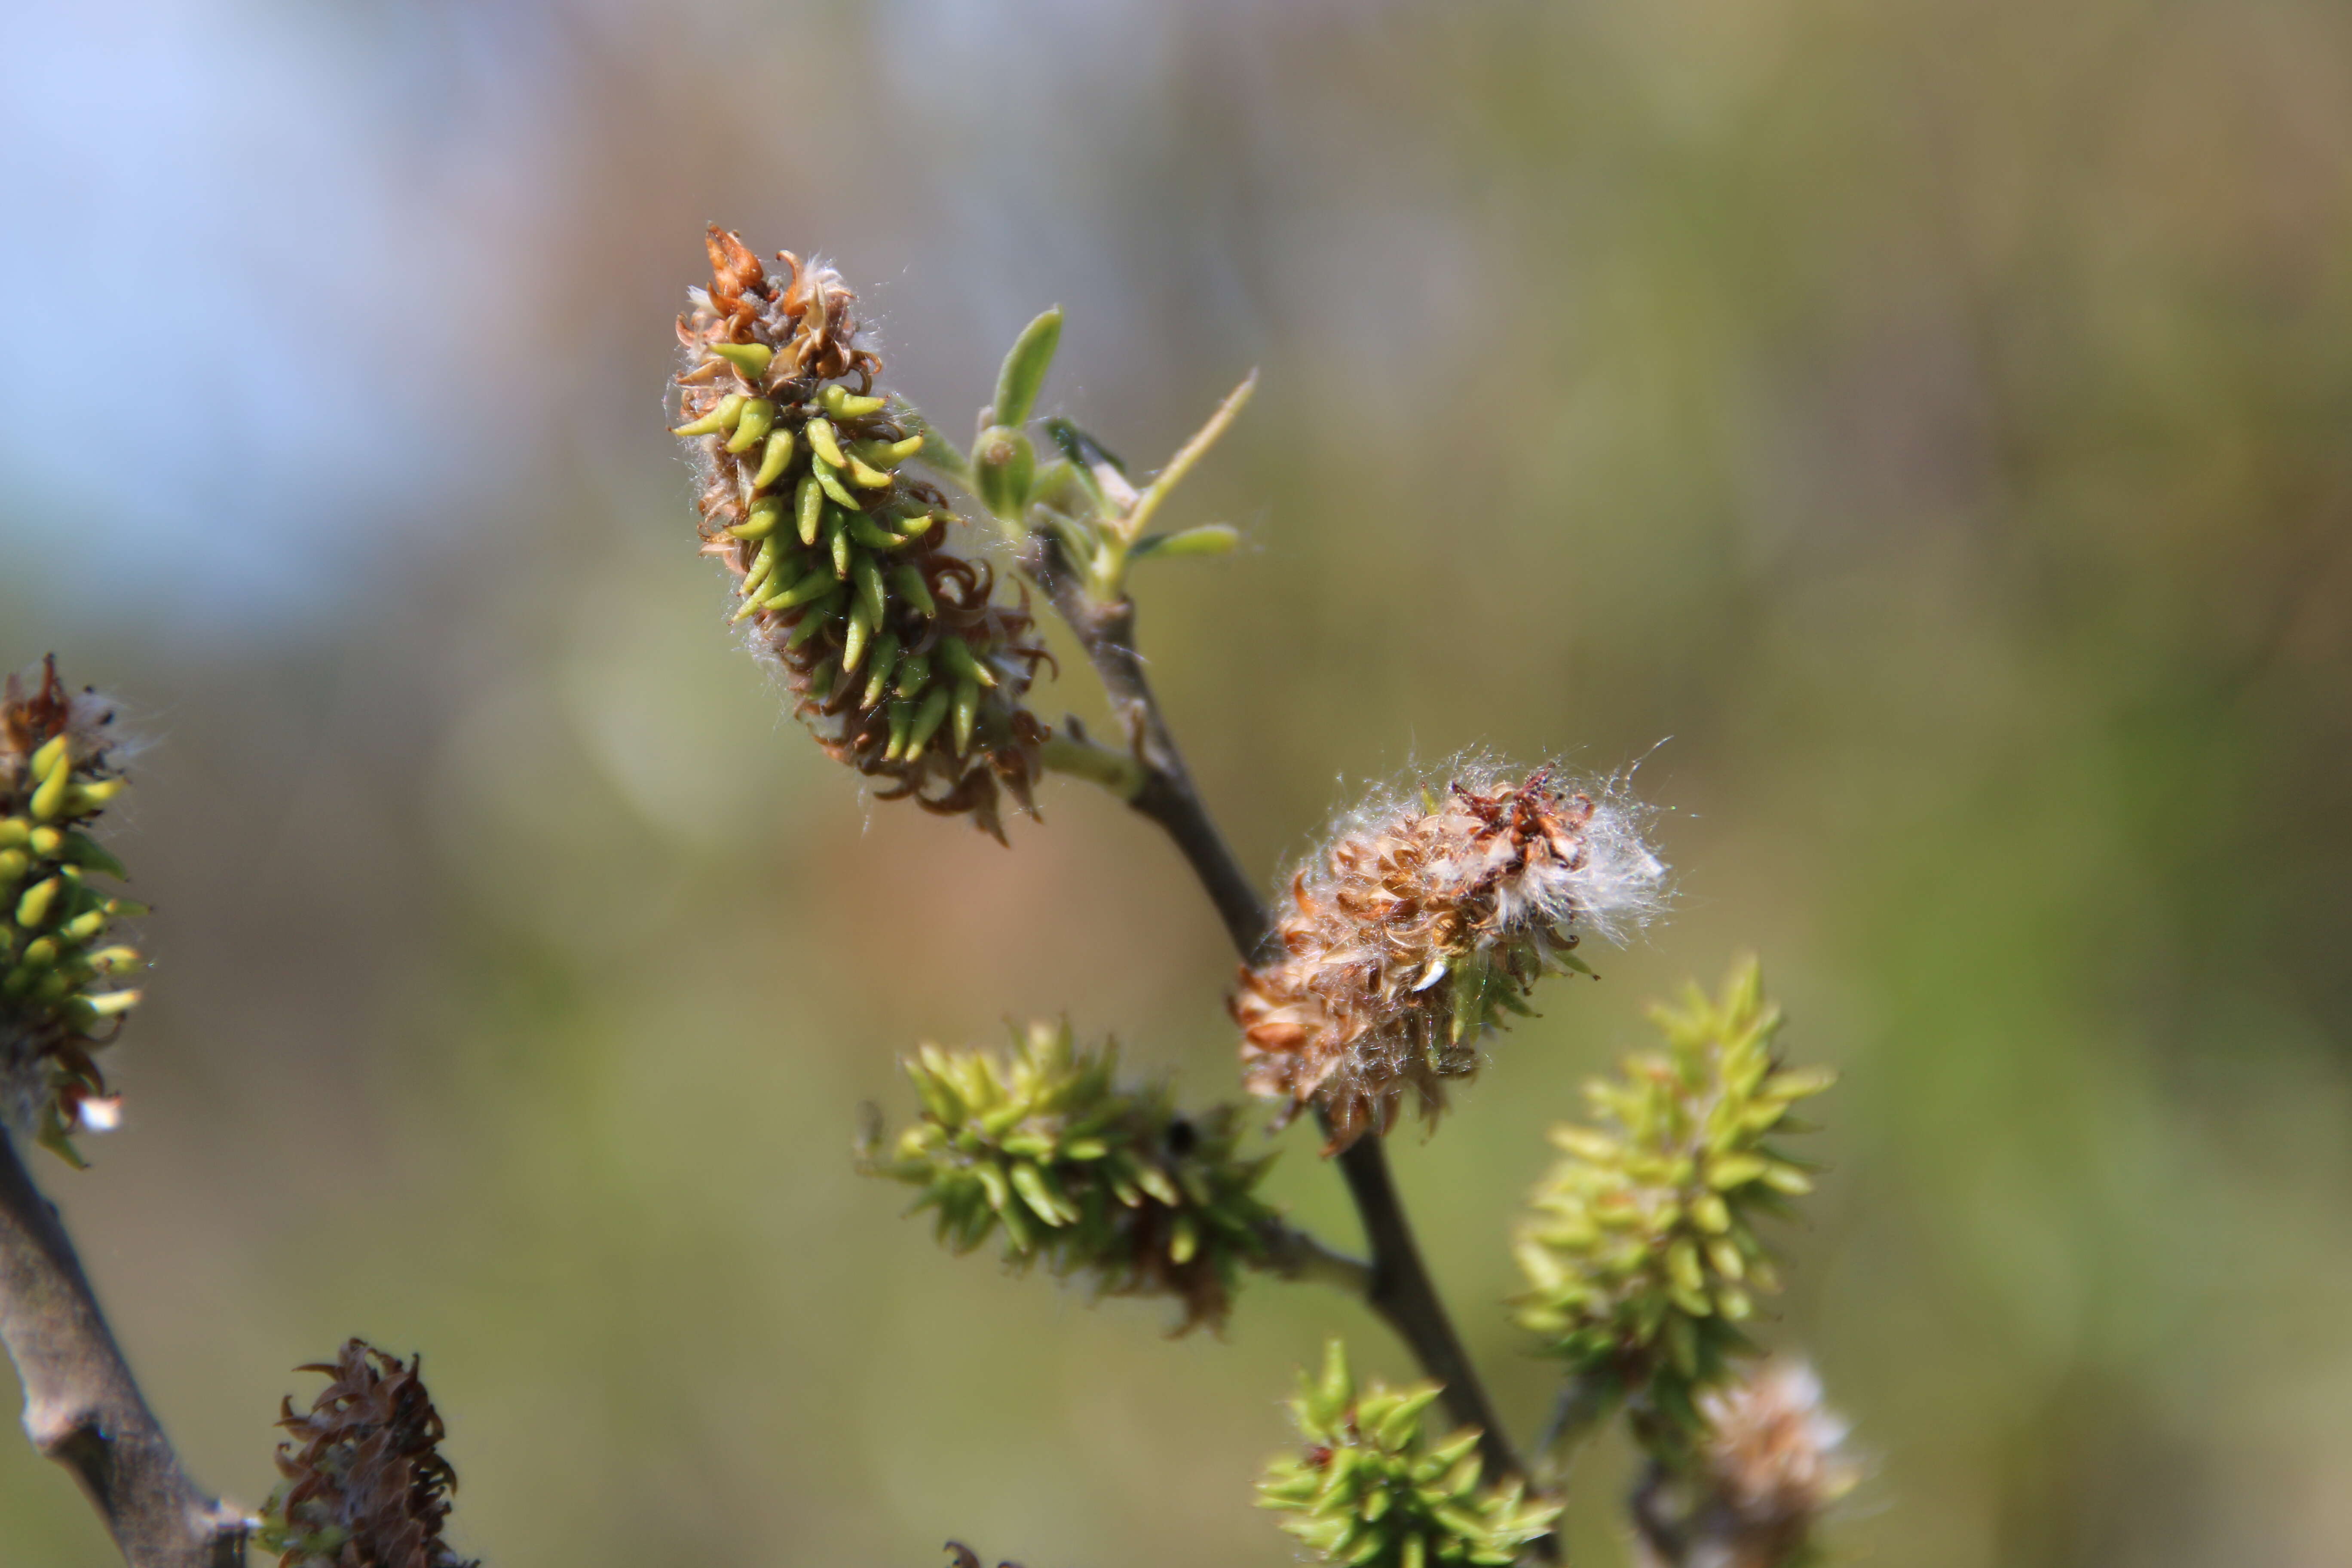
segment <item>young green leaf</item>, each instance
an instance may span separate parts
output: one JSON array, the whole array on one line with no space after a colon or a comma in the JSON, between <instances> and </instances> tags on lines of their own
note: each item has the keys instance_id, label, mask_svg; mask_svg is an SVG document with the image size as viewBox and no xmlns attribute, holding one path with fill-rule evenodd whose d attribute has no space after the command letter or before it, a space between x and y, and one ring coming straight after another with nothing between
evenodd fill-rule
<instances>
[{"instance_id":1,"label":"young green leaf","mask_svg":"<svg viewBox=\"0 0 2352 1568\"><path fill-rule=\"evenodd\" d=\"M1038 315L1022 332L1002 363L996 387L992 417L996 424L1015 427L1029 420L1057 348L1063 320L1058 305Z\"/></svg>"}]
</instances>

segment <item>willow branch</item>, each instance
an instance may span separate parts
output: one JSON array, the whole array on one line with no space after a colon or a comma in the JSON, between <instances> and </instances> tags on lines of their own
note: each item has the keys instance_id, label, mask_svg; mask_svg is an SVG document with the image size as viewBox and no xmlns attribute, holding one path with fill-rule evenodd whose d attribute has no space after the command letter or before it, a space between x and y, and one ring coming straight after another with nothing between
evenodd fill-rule
<instances>
[{"instance_id":1,"label":"willow branch","mask_svg":"<svg viewBox=\"0 0 2352 1568\"><path fill-rule=\"evenodd\" d=\"M167 1437L141 1394L103 1315L55 1208L38 1191L9 1136L0 1131L0 1333L25 1390L24 1427L37 1451L72 1470L131 1568L239 1568L245 1559L246 1520L204 1491L183 1470Z\"/></svg>"},{"instance_id":2,"label":"willow branch","mask_svg":"<svg viewBox=\"0 0 2352 1568\"><path fill-rule=\"evenodd\" d=\"M1570 1458L1565 1451L1581 1441L1611 1410L1618 1395L1605 1379L1582 1373L1572 1373L1564 1379L1543 1425L1529 1451L1537 1477L1545 1483L1556 1483Z\"/></svg>"},{"instance_id":3,"label":"willow branch","mask_svg":"<svg viewBox=\"0 0 2352 1568\"><path fill-rule=\"evenodd\" d=\"M1369 1299L1374 1274L1369 1263L1328 1247L1313 1235L1275 1221L1264 1226L1258 1234L1265 1248L1262 1267L1280 1278L1296 1282L1315 1281L1328 1284L1360 1299Z\"/></svg>"},{"instance_id":4,"label":"willow branch","mask_svg":"<svg viewBox=\"0 0 2352 1568\"><path fill-rule=\"evenodd\" d=\"M1040 763L1048 771L1089 780L1125 801L1132 801L1147 782L1146 770L1130 753L1097 744L1089 739L1078 720L1073 715L1038 747Z\"/></svg>"},{"instance_id":5,"label":"willow branch","mask_svg":"<svg viewBox=\"0 0 2352 1568\"><path fill-rule=\"evenodd\" d=\"M1023 565L1072 630L1102 684L1143 775L1127 803L1166 832L1202 885L1244 963L1259 962L1272 938L1272 920L1199 795L1151 689L1134 642L1135 607L1130 598L1105 604L1091 598L1052 540L1033 534ZM1370 1279L1363 1298L1412 1351L1425 1373L1444 1385L1443 1401L1454 1423L1479 1428L1483 1467L1493 1480L1522 1476L1525 1471L1436 1291L1393 1184L1381 1137L1368 1134L1337 1156L1370 1251Z\"/></svg>"},{"instance_id":6,"label":"willow branch","mask_svg":"<svg viewBox=\"0 0 2352 1568\"><path fill-rule=\"evenodd\" d=\"M1665 1500L1672 1480L1669 1472L1654 1457L1646 1461L1641 1476L1628 1496L1628 1512L1651 1560L1668 1568L1683 1568L1692 1543L1686 1531L1671 1518Z\"/></svg>"},{"instance_id":7,"label":"willow branch","mask_svg":"<svg viewBox=\"0 0 2352 1568\"><path fill-rule=\"evenodd\" d=\"M1058 547L1043 535L1033 535L1024 566L1072 630L1095 670L1141 773L1123 796L1133 809L1155 822L1170 837L1199 879L1244 962L1255 962L1270 936L1273 925L1251 879L1243 871L1199 795L1150 686L1134 645L1135 606L1129 598L1103 605L1087 595L1076 574L1066 570Z\"/></svg>"}]
</instances>

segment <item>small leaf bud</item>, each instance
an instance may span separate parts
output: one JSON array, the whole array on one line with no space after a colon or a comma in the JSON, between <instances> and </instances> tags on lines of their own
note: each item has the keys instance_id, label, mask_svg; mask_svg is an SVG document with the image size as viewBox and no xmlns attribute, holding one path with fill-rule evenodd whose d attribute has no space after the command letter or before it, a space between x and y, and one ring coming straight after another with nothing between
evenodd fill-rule
<instances>
[{"instance_id":1,"label":"small leaf bud","mask_svg":"<svg viewBox=\"0 0 2352 1568\"><path fill-rule=\"evenodd\" d=\"M1214 556L1229 553L1236 548L1241 537L1239 531L1228 524L1210 524L1170 533L1152 533L1139 541L1130 552L1135 559L1155 556L1170 558Z\"/></svg>"},{"instance_id":2,"label":"small leaf bud","mask_svg":"<svg viewBox=\"0 0 2352 1568\"><path fill-rule=\"evenodd\" d=\"M983 429L977 437L971 458L980 497L992 513L1003 519L1019 520L1031 491L1036 465L1034 445L1023 432L999 424Z\"/></svg>"}]
</instances>

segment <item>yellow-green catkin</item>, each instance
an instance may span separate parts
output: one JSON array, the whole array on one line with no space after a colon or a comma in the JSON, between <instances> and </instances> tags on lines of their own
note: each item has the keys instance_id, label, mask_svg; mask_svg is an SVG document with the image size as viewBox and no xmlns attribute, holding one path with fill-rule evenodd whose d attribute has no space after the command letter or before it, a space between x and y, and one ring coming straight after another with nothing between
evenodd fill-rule
<instances>
[{"instance_id":1,"label":"yellow-green catkin","mask_svg":"<svg viewBox=\"0 0 2352 1568\"><path fill-rule=\"evenodd\" d=\"M686 363L678 378L678 434L697 461L703 550L725 563L736 583L736 621L747 624L755 650L779 666L799 712L827 752L879 782L881 798L910 797L937 813L964 814L1002 839L1001 796L1029 811L1046 729L1022 703L1044 652L1026 612L995 603L993 568L950 547L950 533L964 524L942 492L903 470L924 448L922 431L873 385L880 361L860 343L853 295L833 270L781 252L772 272L735 236L713 226L707 237L713 284L689 290L690 309L677 323Z\"/></svg>"},{"instance_id":2,"label":"yellow-green catkin","mask_svg":"<svg viewBox=\"0 0 2352 1568\"><path fill-rule=\"evenodd\" d=\"M92 1053L111 1040L141 993L116 985L117 977L141 967L138 952L113 939L112 922L144 911L102 886L125 873L91 835L98 818L124 786L110 763L112 706L92 692L68 692L50 658L31 681L11 674L0 697L0 1075L5 1075L5 1110L11 1128L80 1164L70 1135L113 1126L117 1110Z\"/></svg>"},{"instance_id":3,"label":"yellow-green catkin","mask_svg":"<svg viewBox=\"0 0 2352 1568\"><path fill-rule=\"evenodd\" d=\"M1363 1568L1428 1568L1436 1564L1507 1565L1552 1529L1561 1506L1527 1499L1519 1481L1491 1488L1482 1486L1478 1429L1467 1427L1438 1440L1425 1432L1426 1415L1443 1390L1429 1381L1393 1390L1376 1383L1359 1391L1341 1342L1328 1341L1320 1375L1304 1375L1289 1408L1306 1447L1271 1461L1258 1487L1260 1506L1289 1515L1281 1527L1325 1561Z\"/></svg>"},{"instance_id":4,"label":"yellow-green catkin","mask_svg":"<svg viewBox=\"0 0 2352 1568\"><path fill-rule=\"evenodd\" d=\"M1589 1083L1586 1094L1600 1126L1556 1126L1550 1137L1563 1156L1538 1188L1515 1250L1530 1287L1517 1301L1517 1317L1580 1377L1638 1401L1636 1426L1654 1445L1682 1453L1702 1423L1696 1401L1699 1390L1723 1380L1734 1356L1751 1348L1740 1326L1752 1316L1756 1293L1777 1289L1773 1267L1753 1222L1811 1189L1810 1168L1788 1157L1772 1141L1800 1128L1790 1117L1794 1104L1830 1087L1832 1072L1785 1068L1773 1047L1781 1016L1765 999L1759 965L1744 959L1714 999L1693 985L1681 1006L1652 1009L1666 1048L1628 1058L1618 1079Z\"/></svg>"},{"instance_id":5,"label":"yellow-green catkin","mask_svg":"<svg viewBox=\"0 0 2352 1568\"><path fill-rule=\"evenodd\" d=\"M922 1117L887 1144L877 1134L863 1152L866 1170L919 1188L916 1208L934 1211L940 1240L964 1252L1002 1235L1006 1262L1019 1268L1041 1260L1056 1275L1084 1274L1103 1295L1165 1295L1182 1304L1181 1330L1223 1321L1242 1268L1265 1258L1266 1231L1279 1216L1256 1193L1272 1156L1243 1157L1235 1115L1227 1106L1189 1115L1175 1110L1164 1088L1119 1083L1116 1044L1082 1050L1066 1023L1038 1023L1018 1037L1011 1053L949 1052L928 1045L905 1068L922 1104Z\"/></svg>"}]
</instances>

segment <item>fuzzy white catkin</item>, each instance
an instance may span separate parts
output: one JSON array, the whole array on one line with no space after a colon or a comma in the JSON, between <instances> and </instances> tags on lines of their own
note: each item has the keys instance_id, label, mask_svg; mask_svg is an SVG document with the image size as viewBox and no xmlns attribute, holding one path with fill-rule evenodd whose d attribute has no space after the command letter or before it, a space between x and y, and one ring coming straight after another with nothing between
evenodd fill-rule
<instances>
[{"instance_id":1,"label":"fuzzy white catkin","mask_svg":"<svg viewBox=\"0 0 2352 1568\"><path fill-rule=\"evenodd\" d=\"M1432 1116L1444 1104L1444 1082L1475 1073L1483 1043L1544 973L1580 966L1570 952L1588 933L1622 943L1664 910L1667 868L1642 835L1651 812L1633 798L1624 774L1577 785L1549 766L1528 773L1475 756L1457 759L1432 784L1385 788L1342 818L1296 874L1276 927L1276 957L1245 972L1229 1006L1243 1031L1246 1079L1255 1093L1287 1100L1292 1114L1312 1100L1321 1107L1335 1152L1370 1129L1386 1130L1409 1091Z\"/></svg>"},{"instance_id":2,"label":"fuzzy white catkin","mask_svg":"<svg viewBox=\"0 0 2352 1568\"><path fill-rule=\"evenodd\" d=\"M1680 1568L1774 1568L1801 1559L1822 1514L1858 1483L1863 1468L1844 1447L1851 1428L1824 1405L1821 1382L1810 1365L1800 1360L1775 1357L1753 1364L1740 1380L1701 1396L1698 1406L1709 1430L1702 1451L1706 1493L1694 1515L1687 1548L1681 1555Z\"/></svg>"}]
</instances>

